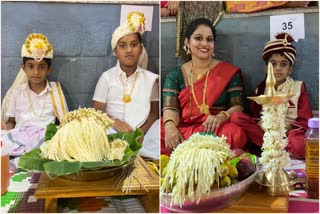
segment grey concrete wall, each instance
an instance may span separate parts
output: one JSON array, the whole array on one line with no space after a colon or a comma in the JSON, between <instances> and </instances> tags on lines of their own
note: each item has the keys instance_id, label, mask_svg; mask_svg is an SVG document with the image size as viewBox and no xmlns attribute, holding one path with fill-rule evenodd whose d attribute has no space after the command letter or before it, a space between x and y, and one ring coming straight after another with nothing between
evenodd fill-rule
<instances>
[{"instance_id":1,"label":"grey concrete wall","mask_svg":"<svg viewBox=\"0 0 320 214\"><path fill-rule=\"evenodd\" d=\"M47 78L50 80L59 81L62 85L70 110L80 107L87 107L91 106L95 86L99 78L102 73L115 65L117 59L112 55L111 46L111 39L113 31L119 26L121 5L117 4L44 3L26 2L2 2L1 5L1 77L1 101L14 80L22 62L20 55L21 47L28 35L35 32L45 34L54 48L53 68L54 72ZM159 8L157 4L152 5L148 4L144 6L153 6L154 14L152 22L152 31L143 33L142 39L149 56L149 61L148 70L159 74Z\"/></svg>"},{"instance_id":2,"label":"grey concrete wall","mask_svg":"<svg viewBox=\"0 0 320 214\"><path fill-rule=\"evenodd\" d=\"M257 84L263 80L265 74L264 67L264 62L262 59L262 51L266 42L269 41L269 16L265 15L250 17L244 15L235 17L224 18L216 25L216 35L215 52L216 58L229 62L242 69L246 96L252 95ZM301 40L297 43L293 43L297 50L296 62L293 69L292 77L295 79L305 81L310 98L313 109L319 109L319 16L318 12L305 14L305 39ZM183 60L175 58L175 39L176 25L175 21L163 21L161 24L161 74L163 83L166 74L175 67L183 63Z\"/></svg>"}]
</instances>

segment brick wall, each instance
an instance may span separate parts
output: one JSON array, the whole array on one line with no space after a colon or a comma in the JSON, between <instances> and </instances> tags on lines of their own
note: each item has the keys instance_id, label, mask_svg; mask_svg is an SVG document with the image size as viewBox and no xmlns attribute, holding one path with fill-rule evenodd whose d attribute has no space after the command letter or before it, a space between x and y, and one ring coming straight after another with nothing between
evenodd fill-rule
<instances>
[{"instance_id":1,"label":"brick wall","mask_svg":"<svg viewBox=\"0 0 320 214\"><path fill-rule=\"evenodd\" d=\"M54 48L53 68L54 72L49 76L49 80L59 81L62 85L70 110L77 108L80 106L85 107L91 106L95 86L99 78L102 73L115 65L117 59L112 55L111 46L111 39L114 29L119 26L121 5L119 4L90 4L68 3L57 3L13 2L1 2L1 19L2 17L1 30L1 101L14 80L22 62L20 55L21 47L27 36L31 33L36 32L45 34ZM152 31L144 33L142 38L149 56L149 62L148 69L155 73L159 73L159 10L158 5L148 5L153 7L154 14L152 24Z\"/></svg>"}]
</instances>

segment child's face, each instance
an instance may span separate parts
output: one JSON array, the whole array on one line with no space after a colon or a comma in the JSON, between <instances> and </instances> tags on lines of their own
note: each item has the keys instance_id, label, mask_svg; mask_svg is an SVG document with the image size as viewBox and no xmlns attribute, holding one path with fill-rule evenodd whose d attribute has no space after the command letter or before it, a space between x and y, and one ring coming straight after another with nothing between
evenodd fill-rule
<instances>
[{"instance_id":1,"label":"child's face","mask_svg":"<svg viewBox=\"0 0 320 214\"><path fill-rule=\"evenodd\" d=\"M290 75L292 71L292 67L289 60L284 56L280 54L273 54L269 60L267 61L273 64L273 69L276 81L278 85L281 84L286 81L286 77ZM266 73L267 71L267 65L266 67Z\"/></svg>"},{"instance_id":2,"label":"child's face","mask_svg":"<svg viewBox=\"0 0 320 214\"><path fill-rule=\"evenodd\" d=\"M46 81L46 77L50 70L46 61L44 60L39 61L41 62L37 62L34 60L27 60L22 66L22 67L26 74L29 81L34 84L38 84L42 83Z\"/></svg>"},{"instance_id":3,"label":"child's face","mask_svg":"<svg viewBox=\"0 0 320 214\"><path fill-rule=\"evenodd\" d=\"M114 50L115 54L119 60L121 66L129 67L136 66L138 62L139 57L142 52L142 47L139 40L137 33L135 33L124 36L118 41L116 49Z\"/></svg>"}]
</instances>

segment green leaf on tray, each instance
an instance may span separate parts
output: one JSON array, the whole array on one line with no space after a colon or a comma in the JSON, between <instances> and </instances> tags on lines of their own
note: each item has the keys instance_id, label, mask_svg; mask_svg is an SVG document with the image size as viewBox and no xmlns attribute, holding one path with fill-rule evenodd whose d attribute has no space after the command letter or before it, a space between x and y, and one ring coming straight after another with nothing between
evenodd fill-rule
<instances>
[{"instance_id":1,"label":"green leaf on tray","mask_svg":"<svg viewBox=\"0 0 320 214\"><path fill-rule=\"evenodd\" d=\"M47 126L47 127L45 135L45 141L51 140L53 136L54 136L58 129L58 125L51 123Z\"/></svg>"},{"instance_id":2,"label":"green leaf on tray","mask_svg":"<svg viewBox=\"0 0 320 214\"><path fill-rule=\"evenodd\" d=\"M41 155L41 151L39 148L31 150L31 151L21 156L18 163L18 167L25 170L32 171L46 171L49 177L53 178L57 176L67 175L85 170L96 170L109 167L119 166L123 165L129 161L133 156L137 155L139 150L142 146L137 140L143 136L141 129L137 129L131 133L120 133L112 134L108 135L109 143L115 139L122 139L126 140L130 145L126 148L124 156L122 160L114 160L112 161L108 160L97 162L79 162L59 161L44 159ZM53 133L55 127L51 126L46 133L46 137L48 132ZM49 138L51 139L53 135ZM50 136L50 134L47 135Z\"/></svg>"}]
</instances>

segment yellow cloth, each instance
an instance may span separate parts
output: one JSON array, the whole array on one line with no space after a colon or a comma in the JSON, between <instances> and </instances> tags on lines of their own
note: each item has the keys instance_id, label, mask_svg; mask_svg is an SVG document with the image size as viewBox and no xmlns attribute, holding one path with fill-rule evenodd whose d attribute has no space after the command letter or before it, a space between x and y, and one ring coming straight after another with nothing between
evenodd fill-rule
<instances>
[{"instance_id":1,"label":"yellow cloth","mask_svg":"<svg viewBox=\"0 0 320 214\"><path fill-rule=\"evenodd\" d=\"M226 8L226 12L230 12L237 13L235 12L250 13L255 12L281 6L286 4L289 1L225 1Z\"/></svg>"}]
</instances>

